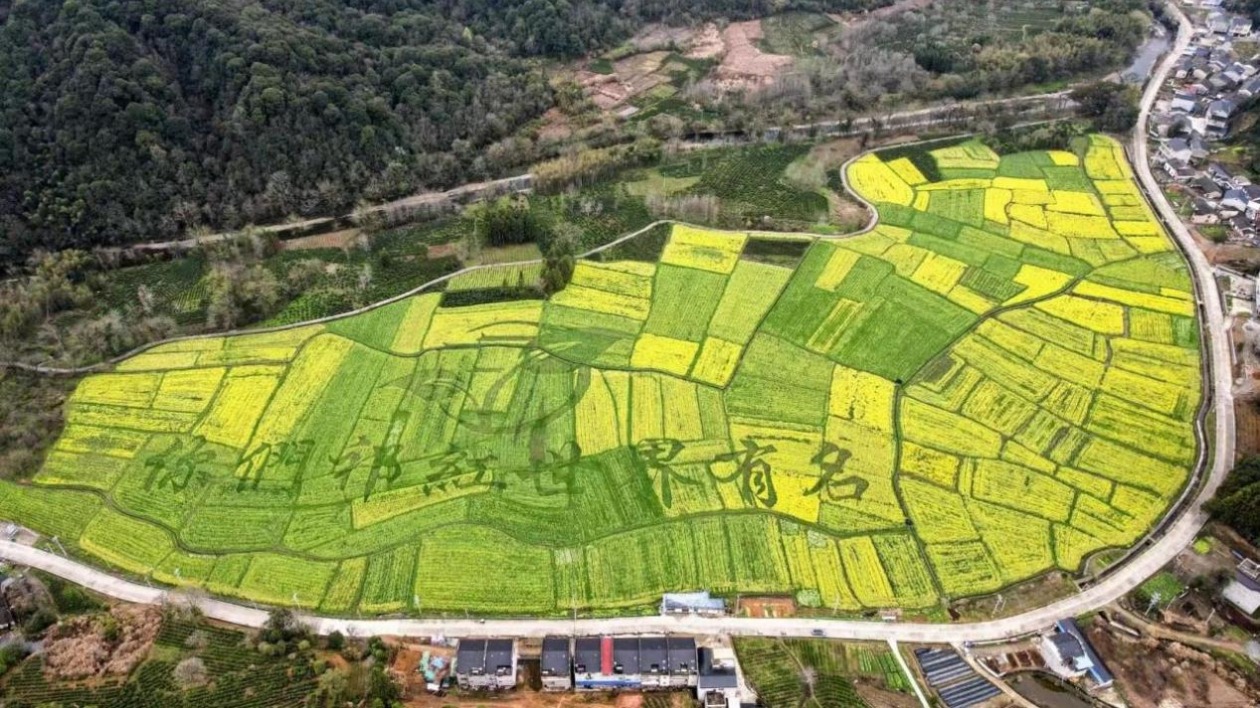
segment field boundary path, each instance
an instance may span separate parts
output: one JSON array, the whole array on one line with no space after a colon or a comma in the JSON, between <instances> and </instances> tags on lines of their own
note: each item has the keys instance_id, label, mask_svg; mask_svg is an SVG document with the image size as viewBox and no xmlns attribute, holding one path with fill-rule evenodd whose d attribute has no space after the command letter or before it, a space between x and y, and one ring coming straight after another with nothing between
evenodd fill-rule
<instances>
[{"instance_id":1,"label":"field boundary path","mask_svg":"<svg viewBox=\"0 0 1260 708\"><path fill-rule=\"evenodd\" d=\"M356 619L297 615L316 632L324 635L334 631L361 636L378 635L415 636L498 636L539 637L548 634L626 634L663 633L809 637L821 632L834 639L947 644L998 641L1037 633L1060 619L1096 610L1123 596L1158 571L1194 540L1206 520L1201 504L1211 497L1229 470L1234 458L1234 428L1231 357L1218 290L1210 266L1156 183L1147 160L1146 123L1156 95L1190 37L1190 24L1179 10L1169 5L1182 24L1175 44L1159 66L1142 97L1140 117L1133 136L1131 156L1141 184L1186 255L1194 274L1210 364L1212 399L1215 405L1215 440L1211 469L1198 492L1179 516L1166 523L1165 531L1140 553L1106 577L1072 596L1010 618L972 623L948 624L893 623L830 619L661 616L584 619L565 618L505 619ZM108 596L135 603L156 604L184 597L181 593L138 584L56 554L9 541L0 541L0 558L39 569ZM265 610L216 599L187 598L213 619L249 627L259 627L268 619ZM631 233L609 246L636 235Z\"/></svg>"}]
</instances>

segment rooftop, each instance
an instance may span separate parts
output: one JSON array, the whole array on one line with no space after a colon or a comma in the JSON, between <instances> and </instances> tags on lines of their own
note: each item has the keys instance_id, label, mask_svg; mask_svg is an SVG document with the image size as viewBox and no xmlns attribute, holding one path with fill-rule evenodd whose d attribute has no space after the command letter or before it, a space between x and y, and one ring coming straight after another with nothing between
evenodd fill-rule
<instances>
[{"instance_id":1,"label":"rooftop","mask_svg":"<svg viewBox=\"0 0 1260 708\"><path fill-rule=\"evenodd\" d=\"M569 674L571 657L570 642L568 637L548 636L543 641L541 656L541 671L544 676L562 676Z\"/></svg>"},{"instance_id":2,"label":"rooftop","mask_svg":"<svg viewBox=\"0 0 1260 708\"><path fill-rule=\"evenodd\" d=\"M1260 592L1248 587L1235 579L1229 583L1221 594L1224 599L1248 615L1254 615L1260 608Z\"/></svg>"},{"instance_id":3,"label":"rooftop","mask_svg":"<svg viewBox=\"0 0 1260 708\"><path fill-rule=\"evenodd\" d=\"M1056 631L1070 634L1079 642L1090 664L1086 670L1089 676L1102 688L1111 685L1114 680L1108 669L1104 665L1074 619L1068 618L1055 623Z\"/></svg>"}]
</instances>

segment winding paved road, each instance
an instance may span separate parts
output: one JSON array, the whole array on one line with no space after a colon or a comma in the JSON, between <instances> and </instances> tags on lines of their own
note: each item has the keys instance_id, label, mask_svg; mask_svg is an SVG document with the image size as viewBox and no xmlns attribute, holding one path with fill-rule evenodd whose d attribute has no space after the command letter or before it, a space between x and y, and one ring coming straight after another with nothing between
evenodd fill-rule
<instances>
[{"instance_id":1,"label":"winding paved road","mask_svg":"<svg viewBox=\"0 0 1260 708\"><path fill-rule=\"evenodd\" d=\"M809 636L819 630L829 637L862 640L947 643L996 641L1040 631L1059 619L1098 609L1121 597L1156 572L1193 541L1206 519L1200 505L1213 494L1233 463L1234 424L1230 353L1217 285L1210 266L1156 183L1148 163L1145 127L1152 104L1171 67L1188 42L1192 32L1188 21L1170 2L1170 9L1180 17L1181 27L1177 41L1152 78L1142 98L1140 120L1133 137L1132 153L1138 177L1184 250L1195 273L1210 352L1215 405L1214 456L1207 480L1182 515L1168 526L1165 533L1111 575L1073 596L1013 617L985 622L962 624L922 624L792 618L774 619L755 618L639 617L592 619L517 619L457 620L396 619L363 620L302 616L320 634L338 631L360 635L451 636L492 635L536 637L551 633L629 634L646 633L725 634L775 636ZM0 540L0 557L57 575L102 594L130 602L153 604L168 600L164 590L120 579L84 564L45 551ZM209 618L255 628L267 620L265 611L219 600L202 599L197 602Z\"/></svg>"}]
</instances>

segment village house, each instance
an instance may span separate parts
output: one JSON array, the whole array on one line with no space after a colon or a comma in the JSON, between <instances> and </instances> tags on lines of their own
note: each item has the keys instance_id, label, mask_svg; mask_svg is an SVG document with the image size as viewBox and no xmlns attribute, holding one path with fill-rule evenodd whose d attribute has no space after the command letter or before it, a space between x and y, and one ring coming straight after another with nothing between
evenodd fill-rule
<instances>
[{"instance_id":1,"label":"village house","mask_svg":"<svg viewBox=\"0 0 1260 708\"><path fill-rule=\"evenodd\" d=\"M1223 191L1215 181L1206 176L1200 175L1191 180L1190 185L1193 188L1203 197L1207 200L1219 200L1223 195Z\"/></svg>"},{"instance_id":2,"label":"village house","mask_svg":"<svg viewBox=\"0 0 1260 708\"><path fill-rule=\"evenodd\" d=\"M1159 155L1167 161L1175 161L1183 163L1188 163L1191 158L1191 151L1189 143L1185 138L1173 138L1162 144L1159 149Z\"/></svg>"},{"instance_id":3,"label":"village house","mask_svg":"<svg viewBox=\"0 0 1260 708\"><path fill-rule=\"evenodd\" d=\"M1198 225L1214 225L1220 222L1220 217L1217 213L1216 206L1205 199L1201 198L1195 198L1192 203L1192 208L1191 223Z\"/></svg>"}]
</instances>

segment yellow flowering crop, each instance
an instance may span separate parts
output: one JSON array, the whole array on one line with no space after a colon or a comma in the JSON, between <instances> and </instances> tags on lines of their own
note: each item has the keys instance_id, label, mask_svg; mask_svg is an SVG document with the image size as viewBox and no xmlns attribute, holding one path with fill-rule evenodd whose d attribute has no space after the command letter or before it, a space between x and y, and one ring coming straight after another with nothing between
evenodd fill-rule
<instances>
[{"instance_id":1,"label":"yellow flowering crop","mask_svg":"<svg viewBox=\"0 0 1260 708\"><path fill-rule=\"evenodd\" d=\"M1049 193L1049 187L1044 179L1002 177L1000 176L993 179L992 186L998 188L1009 190L1045 193Z\"/></svg>"},{"instance_id":2,"label":"yellow flowering crop","mask_svg":"<svg viewBox=\"0 0 1260 708\"><path fill-rule=\"evenodd\" d=\"M845 572L855 595L861 604L868 607L882 607L895 603L895 594L881 563L871 537L838 538L837 543Z\"/></svg>"},{"instance_id":3,"label":"yellow flowering crop","mask_svg":"<svg viewBox=\"0 0 1260 708\"><path fill-rule=\"evenodd\" d=\"M407 310L397 328L391 347L393 352L403 355L414 355L420 352L431 322L432 316L441 300L440 293L433 293L416 296L410 300Z\"/></svg>"},{"instance_id":4,"label":"yellow flowering crop","mask_svg":"<svg viewBox=\"0 0 1260 708\"><path fill-rule=\"evenodd\" d=\"M1113 224L1116 231L1123 236L1157 236L1162 233L1159 226L1155 223L1150 221L1118 221Z\"/></svg>"},{"instance_id":5,"label":"yellow flowering crop","mask_svg":"<svg viewBox=\"0 0 1260 708\"><path fill-rule=\"evenodd\" d=\"M947 293L955 286L966 271L966 264L948 257L931 253L922 263L911 276L911 280L928 289L941 294Z\"/></svg>"},{"instance_id":6,"label":"yellow flowering crop","mask_svg":"<svg viewBox=\"0 0 1260 708\"><path fill-rule=\"evenodd\" d=\"M614 387L625 388L629 383L628 375L623 372L609 372L593 371L591 384L578 402L574 412L577 442L585 454L597 454L624 445L627 441L623 439L629 412L618 405L613 393Z\"/></svg>"},{"instance_id":7,"label":"yellow flowering crop","mask_svg":"<svg viewBox=\"0 0 1260 708\"><path fill-rule=\"evenodd\" d=\"M631 366L640 369L652 369L684 377L689 370L699 347L698 343L645 333L637 338L631 358Z\"/></svg>"},{"instance_id":8,"label":"yellow flowering crop","mask_svg":"<svg viewBox=\"0 0 1260 708\"><path fill-rule=\"evenodd\" d=\"M931 448L962 455L997 458L1000 453L1002 440L998 433L962 416L908 398L903 400L901 411L902 431L905 438Z\"/></svg>"},{"instance_id":9,"label":"yellow flowering crop","mask_svg":"<svg viewBox=\"0 0 1260 708\"><path fill-rule=\"evenodd\" d=\"M158 391L152 402L152 408L162 410L193 412L201 412L207 407L213 398L225 373L223 368L197 369L169 371L164 374Z\"/></svg>"},{"instance_id":10,"label":"yellow flowering crop","mask_svg":"<svg viewBox=\"0 0 1260 708\"><path fill-rule=\"evenodd\" d=\"M229 372L213 405L195 432L205 437L208 441L238 448L244 448L251 438L260 419L280 381L280 371L269 372L234 369ZM254 369L261 367L248 367Z\"/></svg>"},{"instance_id":11,"label":"yellow flowering crop","mask_svg":"<svg viewBox=\"0 0 1260 708\"><path fill-rule=\"evenodd\" d=\"M707 337L702 346L691 377L702 382L724 387L729 381L735 370L742 352L742 346L713 337Z\"/></svg>"},{"instance_id":12,"label":"yellow flowering crop","mask_svg":"<svg viewBox=\"0 0 1260 708\"><path fill-rule=\"evenodd\" d=\"M626 268L624 263L599 264L588 261L578 261L569 285L595 289L641 300L651 299L652 293L653 277L655 269L653 264L637 264L647 268Z\"/></svg>"},{"instance_id":13,"label":"yellow flowering crop","mask_svg":"<svg viewBox=\"0 0 1260 708\"><path fill-rule=\"evenodd\" d=\"M986 219L1000 223L1007 223L1008 219L1006 210L1012 199L1012 192L1008 189L991 188L985 192L985 204L984 211Z\"/></svg>"},{"instance_id":14,"label":"yellow flowering crop","mask_svg":"<svg viewBox=\"0 0 1260 708\"><path fill-rule=\"evenodd\" d=\"M985 296L961 284L957 284L945 295L949 300L976 314L983 314L992 309L995 303Z\"/></svg>"},{"instance_id":15,"label":"yellow flowering crop","mask_svg":"<svg viewBox=\"0 0 1260 708\"><path fill-rule=\"evenodd\" d=\"M969 141L958 145L932 150L931 153L940 169L996 169L1000 161L999 156L986 145L978 141Z\"/></svg>"},{"instance_id":16,"label":"yellow flowering crop","mask_svg":"<svg viewBox=\"0 0 1260 708\"><path fill-rule=\"evenodd\" d=\"M746 234L715 231L675 224L672 229L670 238L661 257L661 262L679 266L690 267L724 274L728 274L734 269L747 238Z\"/></svg>"},{"instance_id":17,"label":"yellow flowering crop","mask_svg":"<svg viewBox=\"0 0 1260 708\"><path fill-rule=\"evenodd\" d=\"M1089 193L1064 190L1054 190L1052 194L1053 202L1045 207L1049 211L1053 211L1090 216L1105 216L1106 212L1096 196Z\"/></svg>"},{"instance_id":18,"label":"yellow flowering crop","mask_svg":"<svg viewBox=\"0 0 1260 708\"><path fill-rule=\"evenodd\" d=\"M831 256L826 265L814 283L816 287L834 292L860 258L861 254L836 245L833 249Z\"/></svg>"},{"instance_id":19,"label":"yellow flowering crop","mask_svg":"<svg viewBox=\"0 0 1260 708\"><path fill-rule=\"evenodd\" d=\"M901 446L901 453L899 463L899 470L904 473L913 475L943 487L953 488L957 482L959 462L957 456L931 449L906 440Z\"/></svg>"},{"instance_id":20,"label":"yellow flowering crop","mask_svg":"<svg viewBox=\"0 0 1260 708\"><path fill-rule=\"evenodd\" d=\"M909 185L914 186L927 182L927 178L922 174L910 159L902 157L891 161L887 163L890 168Z\"/></svg>"},{"instance_id":21,"label":"yellow flowering crop","mask_svg":"<svg viewBox=\"0 0 1260 708\"><path fill-rule=\"evenodd\" d=\"M1060 150L1053 150L1047 152L1053 163L1059 166L1074 166L1079 165L1079 158L1073 153Z\"/></svg>"},{"instance_id":22,"label":"yellow flowering crop","mask_svg":"<svg viewBox=\"0 0 1260 708\"><path fill-rule=\"evenodd\" d=\"M913 202L915 190L885 163L872 153L855 160L848 168L848 177L855 191L865 199L872 202L886 202L908 206Z\"/></svg>"},{"instance_id":23,"label":"yellow flowering crop","mask_svg":"<svg viewBox=\"0 0 1260 708\"><path fill-rule=\"evenodd\" d=\"M1025 286L1025 290L1017 295L1007 300L1004 305L1008 306L1039 298L1058 291L1067 285L1073 279L1070 275L1038 266L1023 264L1013 279L1015 283Z\"/></svg>"},{"instance_id":24,"label":"yellow flowering crop","mask_svg":"<svg viewBox=\"0 0 1260 708\"><path fill-rule=\"evenodd\" d=\"M833 372L829 401L829 410L831 415L850 420L870 428L887 433L893 431L892 410L895 387L892 382L876 375L837 365Z\"/></svg>"},{"instance_id":25,"label":"yellow flowering crop","mask_svg":"<svg viewBox=\"0 0 1260 708\"><path fill-rule=\"evenodd\" d=\"M922 192L949 191L958 191L972 189L987 189L993 187L993 180L986 178L956 178L920 185L917 189Z\"/></svg>"},{"instance_id":26,"label":"yellow flowering crop","mask_svg":"<svg viewBox=\"0 0 1260 708\"><path fill-rule=\"evenodd\" d=\"M1194 316L1194 305L1186 299L1163 296L1119 288L1090 281L1083 281L1074 288L1073 292L1084 297L1096 298L1165 313L1186 316Z\"/></svg>"},{"instance_id":27,"label":"yellow flowering crop","mask_svg":"<svg viewBox=\"0 0 1260 708\"><path fill-rule=\"evenodd\" d=\"M538 301L513 301L446 309L438 308L433 315L429 330L425 337L424 348L429 349L452 345L507 340L525 342L536 337L542 312L542 303Z\"/></svg>"},{"instance_id":28,"label":"yellow flowering crop","mask_svg":"<svg viewBox=\"0 0 1260 708\"><path fill-rule=\"evenodd\" d=\"M1119 335L1124 333L1124 308L1116 304L1089 300L1075 296L1067 295L1036 303L1035 307L1047 313L1073 324L1107 335Z\"/></svg>"},{"instance_id":29,"label":"yellow flowering crop","mask_svg":"<svg viewBox=\"0 0 1260 708\"><path fill-rule=\"evenodd\" d=\"M1045 229L1047 225L1044 209L1040 205L1013 203L1008 206L1007 210L1010 218L1031 225L1040 229Z\"/></svg>"},{"instance_id":30,"label":"yellow flowering crop","mask_svg":"<svg viewBox=\"0 0 1260 708\"><path fill-rule=\"evenodd\" d=\"M155 348L119 363L115 371L122 372L155 371L195 367L202 352L191 351L187 352L177 351L159 351L160 348Z\"/></svg>"},{"instance_id":31,"label":"yellow flowering crop","mask_svg":"<svg viewBox=\"0 0 1260 708\"><path fill-rule=\"evenodd\" d=\"M98 374L89 376L80 383L71 397L70 401L75 404L84 403L113 405L144 408L149 406L161 385L162 373L132 373L130 374Z\"/></svg>"},{"instance_id":32,"label":"yellow flowering crop","mask_svg":"<svg viewBox=\"0 0 1260 708\"><path fill-rule=\"evenodd\" d=\"M1070 213L1048 211L1046 215L1049 229L1053 233L1072 238L1097 239L1114 239L1119 237L1112 226L1112 222L1106 216L1093 216Z\"/></svg>"}]
</instances>

